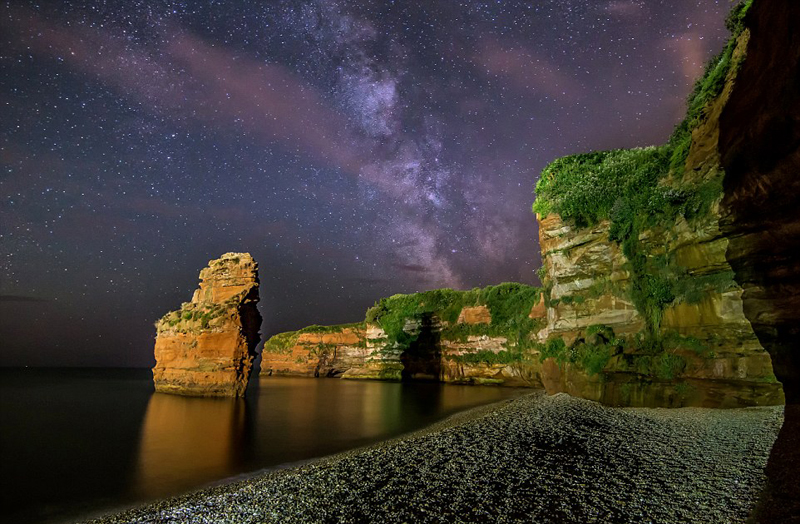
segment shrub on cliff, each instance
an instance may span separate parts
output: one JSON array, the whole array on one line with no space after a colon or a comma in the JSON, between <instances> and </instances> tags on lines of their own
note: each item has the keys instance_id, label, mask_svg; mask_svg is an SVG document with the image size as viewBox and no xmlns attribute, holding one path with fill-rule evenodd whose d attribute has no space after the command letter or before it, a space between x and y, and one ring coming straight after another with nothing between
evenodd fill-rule
<instances>
[{"instance_id":1,"label":"shrub on cliff","mask_svg":"<svg viewBox=\"0 0 800 524\"><path fill-rule=\"evenodd\" d=\"M733 8L726 21L731 37L722 52L711 60L688 98L686 118L677 126L668 143L664 146L587 153L558 159L545 167L536 186L537 196L532 209L542 217L555 213L580 228L594 225L603 220L610 220L609 240L620 242L631 272L630 297L647 323L647 336L657 338L663 308L676 299L692 301L707 288L725 289L729 280L728 275L719 278L722 282L687 282L686 276L671 261L644 251L640 237L644 231L658 226L671 227L680 216L690 221L707 216L712 205L722 194L722 172L705 180L691 181L684 176L685 163L690 149L692 131L705 120L707 107L722 93L731 68L739 66L733 55L737 41L744 28L744 19L753 0L745 0Z\"/></svg>"},{"instance_id":2,"label":"shrub on cliff","mask_svg":"<svg viewBox=\"0 0 800 524\"><path fill-rule=\"evenodd\" d=\"M411 294L399 294L379 300L366 314L366 322L377 323L387 334L387 346L407 346L413 342L417 334L403 330L408 321L420 321L424 317L435 318L450 325L442 331L442 338L459 339L474 334L488 334L507 337L510 345L520 348L528 343L529 335L538 324L527 316L538 301L541 294L540 288L517 283L503 283L498 285L464 291L441 289ZM455 324L462 308L486 305L491 315L491 325L473 325Z\"/></svg>"},{"instance_id":3,"label":"shrub on cliff","mask_svg":"<svg viewBox=\"0 0 800 524\"><path fill-rule=\"evenodd\" d=\"M664 172L663 167L668 160L668 148L664 146L590 153L566 157L556 160L545 168L536 186L537 198L533 205L533 211L545 217L551 212L557 213L563 218L573 220L578 227L585 227L609 218L618 200L627 203L629 207L650 207L651 194L642 194L642 189L653 187Z\"/></svg>"},{"instance_id":4,"label":"shrub on cliff","mask_svg":"<svg viewBox=\"0 0 800 524\"><path fill-rule=\"evenodd\" d=\"M345 330L363 330L365 326L364 322L353 323L323 326L324 325L311 325L296 331L286 332L276 334L265 341L263 351L267 353L291 353L292 348L297 344L300 335L307 333L322 334L339 333ZM319 348L323 349L321 342Z\"/></svg>"}]
</instances>

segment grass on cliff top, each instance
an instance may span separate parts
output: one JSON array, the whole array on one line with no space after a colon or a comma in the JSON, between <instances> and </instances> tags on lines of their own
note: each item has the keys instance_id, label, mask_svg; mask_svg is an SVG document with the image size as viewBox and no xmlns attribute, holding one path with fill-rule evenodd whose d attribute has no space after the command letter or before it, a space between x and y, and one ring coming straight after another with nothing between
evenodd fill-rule
<instances>
[{"instance_id":1,"label":"grass on cliff top","mask_svg":"<svg viewBox=\"0 0 800 524\"><path fill-rule=\"evenodd\" d=\"M325 326L319 325L314 325L308 326L296 331L285 332L274 335L265 341L263 351L269 353L288 353L293 346L296 345L298 338L304 333L327 334L340 332L346 329L365 329L365 322L358 322L352 323Z\"/></svg>"},{"instance_id":2,"label":"grass on cliff top","mask_svg":"<svg viewBox=\"0 0 800 524\"><path fill-rule=\"evenodd\" d=\"M726 78L732 67L738 67L733 58L736 41L744 29L744 20L753 0L746 0L735 6L725 20L731 36L723 51L709 62L703 75L696 83L687 103L687 116L677 127L666 145L652 147L587 153L560 158L545 167L537 184L533 211L544 217L551 213L557 213L565 220L580 228L593 225L603 220L610 220L609 239L620 243L630 266L631 276L629 294L637 309L646 321L648 338L657 339L663 309L677 299L692 301L708 287L725 288L726 282L713 282L713 286L687 281L673 261L661 256L648 256L640 240L640 233L657 226L670 227L680 215L689 221L707 215L714 201L718 200L722 192L722 174L709 180L690 184L683 181L676 189L660 182L671 173L674 180L684 181L683 174L691 143L691 132L706 119L706 108L723 92Z\"/></svg>"},{"instance_id":3,"label":"grass on cliff top","mask_svg":"<svg viewBox=\"0 0 800 524\"><path fill-rule=\"evenodd\" d=\"M543 217L554 211L566 220L572 220L579 226L593 225L603 219L620 220L613 210L626 206L648 216L661 213L670 206L672 217L680 208L680 204L691 199L692 195L658 187L659 180L672 170L677 176L682 173L691 142L691 131L704 121L706 107L722 93L728 73L734 64L733 53L737 39L744 29L744 20L753 0L746 0L733 7L725 22L731 36L722 52L710 60L703 75L697 81L687 101L687 113L685 118L676 128L668 143L664 146L586 153L560 158L545 167L535 188L537 196L532 209ZM702 211L691 205L689 210ZM709 198L701 198L707 203Z\"/></svg>"},{"instance_id":4,"label":"grass on cliff top","mask_svg":"<svg viewBox=\"0 0 800 524\"><path fill-rule=\"evenodd\" d=\"M518 345L523 342L537 325L528 316L532 308L539 300L542 289L524 284L507 282L498 285L464 291L441 289L405 295L399 294L379 300L366 314L366 321L378 323L387 335L387 345L399 345L407 348L416 338L416 334L404 332L403 328L408 320L420 321L434 317L449 324L455 324L462 309L466 307L487 306L491 315L491 325L482 327L470 326L467 331L476 330L480 331L491 330L492 334L506 337L511 345ZM442 334L444 338L449 332L447 328ZM452 336L464 336L453 331ZM458 331L455 325L451 329Z\"/></svg>"}]
</instances>

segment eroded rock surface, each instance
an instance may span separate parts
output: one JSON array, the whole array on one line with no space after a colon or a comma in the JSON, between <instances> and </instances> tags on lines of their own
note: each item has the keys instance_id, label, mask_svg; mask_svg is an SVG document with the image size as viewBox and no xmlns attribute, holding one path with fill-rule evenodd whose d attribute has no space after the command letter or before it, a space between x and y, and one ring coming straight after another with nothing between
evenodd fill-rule
<instances>
[{"instance_id":1,"label":"eroded rock surface","mask_svg":"<svg viewBox=\"0 0 800 524\"><path fill-rule=\"evenodd\" d=\"M291 333L279 344L277 339L262 352L261 373L268 376L273 375L319 377L338 377L352 368L363 365L367 355L365 329L360 325L355 324L336 328L324 327L317 329L306 328L305 332Z\"/></svg>"},{"instance_id":2,"label":"eroded rock surface","mask_svg":"<svg viewBox=\"0 0 800 524\"><path fill-rule=\"evenodd\" d=\"M783 383L786 396L785 421L767 465L768 484L757 512L750 518L754 522L800 522L800 343L800 209L800 85L800 3L794 0L756 0L748 16L750 39L747 55L719 121L718 150L726 173L721 228L729 239L726 256L743 291L744 314L751 323L760 342L771 354L776 377Z\"/></svg>"},{"instance_id":3,"label":"eroded rock surface","mask_svg":"<svg viewBox=\"0 0 800 524\"><path fill-rule=\"evenodd\" d=\"M656 355L634 349L633 337L644 335L645 321L629 297L631 281L627 260L618 245L608 239L608 222L603 222L592 228L580 229L566 224L553 214L540 221L540 239L549 287L546 328L539 332L541 342L560 337L568 347L586 341L593 326L609 326L617 337L627 340L599 371L590 372L572 363L547 359L541 371L542 382L550 393L563 392L612 405L737 407L783 403L782 390L773 373L770 355L760 343L743 310L742 288L732 281L726 289L719 291L710 287L692 302L678 300L664 309L659 328L661 337L674 341L668 353ZM689 273L709 281L732 272L725 258L727 240L718 230L719 213L691 229L683 220L670 230L650 231L640 239L649 252L671 257Z\"/></svg>"},{"instance_id":4,"label":"eroded rock surface","mask_svg":"<svg viewBox=\"0 0 800 524\"><path fill-rule=\"evenodd\" d=\"M153 373L156 391L160 392L199 396L243 396L247 385L255 355L255 348L260 339L259 333L261 317L257 309L259 297L258 265L248 253L227 253L218 259L210 261L208 266L200 272L200 284L191 301L182 304L181 309L168 313L156 323L157 333L155 347L156 364Z\"/></svg>"},{"instance_id":5,"label":"eroded rock surface","mask_svg":"<svg viewBox=\"0 0 800 524\"><path fill-rule=\"evenodd\" d=\"M375 321L336 326L310 326L295 332L282 333L274 336L265 343L261 367L263 375L286 375L398 381L436 381L465 384L506 385L541 387L540 373L541 361L533 339L537 330L543 326L546 312L540 290L519 284L506 284L497 287L463 292L449 290L452 302L441 302L438 312L408 313L397 318L401 332L390 335ZM400 306L392 300L415 301L423 310L426 301L435 300L438 290L422 294L390 297L387 308L391 311ZM499 315L505 315L504 324L493 323L492 307L477 296L494 288L496 295L491 301ZM519 303L519 310L509 312L504 300ZM449 316L449 320L443 320L440 315ZM527 333L520 338L520 329ZM459 300L467 302L459 306Z\"/></svg>"},{"instance_id":6,"label":"eroded rock surface","mask_svg":"<svg viewBox=\"0 0 800 524\"><path fill-rule=\"evenodd\" d=\"M796 212L798 160L798 55L797 34L786 24L798 18L779 13L798 9L758 0L736 31L727 49L697 86L720 85L719 93L706 97L699 111L687 119L689 130L685 163L664 165L655 194L668 195L660 209L669 208L668 200L702 194L709 195L708 206L685 207L676 217L662 220L656 215L626 241L613 231L614 214L588 228L553 213L539 219L541 247L546 274L547 326L539 335L542 342L560 339L566 343L559 357L546 361L541 379L551 393L560 391L614 405L640 405L733 407L784 403L784 392L777 378L797 376L798 365L790 362L788 347L795 344L800 306L793 289L799 289L796 249L800 221ZM611 334L599 345L589 341L593 330ZM584 351L583 362L570 356ZM711 82L715 70L726 71ZM663 294L657 297L656 285L662 284ZM751 4L743 4L739 13L746 13Z\"/></svg>"}]
</instances>

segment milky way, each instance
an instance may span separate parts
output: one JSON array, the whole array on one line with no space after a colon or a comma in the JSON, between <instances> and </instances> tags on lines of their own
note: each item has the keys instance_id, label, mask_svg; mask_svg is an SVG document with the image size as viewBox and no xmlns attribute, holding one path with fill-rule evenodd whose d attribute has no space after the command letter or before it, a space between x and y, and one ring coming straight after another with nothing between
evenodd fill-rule
<instances>
[{"instance_id":1,"label":"milky way","mask_svg":"<svg viewBox=\"0 0 800 524\"><path fill-rule=\"evenodd\" d=\"M199 268L226 251L249 251L260 262L265 335L310 324L355 321L380 296L440 287L468 288L509 281L538 284L534 271L540 264L535 219L530 210L536 178L546 163L566 153L663 143L684 112L684 101L705 61L724 45L727 0L476 2L316 1L256 2L6 2L0 9L0 102L2 106L0 198L0 365L151 365L153 320L191 297Z\"/></svg>"}]
</instances>

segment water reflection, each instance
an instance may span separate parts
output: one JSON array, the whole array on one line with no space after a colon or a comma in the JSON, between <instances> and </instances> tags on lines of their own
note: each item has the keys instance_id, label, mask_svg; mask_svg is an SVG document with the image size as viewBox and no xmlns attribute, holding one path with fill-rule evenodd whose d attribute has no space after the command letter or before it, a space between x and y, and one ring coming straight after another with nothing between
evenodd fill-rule
<instances>
[{"instance_id":1,"label":"water reflection","mask_svg":"<svg viewBox=\"0 0 800 524\"><path fill-rule=\"evenodd\" d=\"M247 412L244 399L219 399L182 397L154 392L149 402L142 428L135 486L135 495L147 498L162 496L165 491L170 492L189 488L203 482L226 477L234 473L241 456L240 451L244 441Z\"/></svg>"},{"instance_id":2,"label":"water reflection","mask_svg":"<svg viewBox=\"0 0 800 524\"><path fill-rule=\"evenodd\" d=\"M523 394L525 390L426 383L409 384L343 380L267 377L256 379L245 400L182 397L153 393L151 370L68 370L46 371L7 370L0 373L0 467L10 482L0 495L0 522L76 521L94 513L190 491L230 477L340 452L418 429L459 410Z\"/></svg>"},{"instance_id":3,"label":"water reflection","mask_svg":"<svg viewBox=\"0 0 800 524\"><path fill-rule=\"evenodd\" d=\"M0 522L19 523L73 520L101 505L98 501L122 501L121 494L126 493L133 481L142 422L152 391L152 375L149 370L88 369L0 369L0 470L3 476L0 492Z\"/></svg>"},{"instance_id":4,"label":"water reflection","mask_svg":"<svg viewBox=\"0 0 800 524\"><path fill-rule=\"evenodd\" d=\"M468 386L450 386L433 383L418 383L414 384L318 379L263 377L259 383L259 395L255 395L254 460L267 464L281 464L333 453L413 430L464 408L508 398L525 392L503 388L479 388ZM264 446L267 441L275 445Z\"/></svg>"},{"instance_id":5,"label":"water reflection","mask_svg":"<svg viewBox=\"0 0 800 524\"><path fill-rule=\"evenodd\" d=\"M231 476L335 453L414 430L461 409L518 395L525 391L467 386L449 386L433 383L408 384L342 380L263 377L245 400L194 398L155 393L150 399L142 427L134 487L131 494L137 499L151 499L174 494Z\"/></svg>"}]
</instances>

